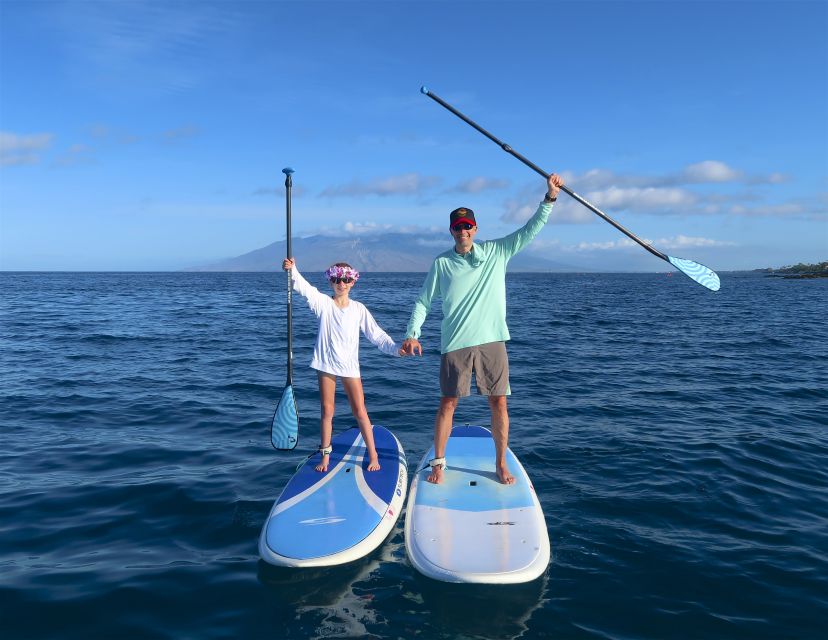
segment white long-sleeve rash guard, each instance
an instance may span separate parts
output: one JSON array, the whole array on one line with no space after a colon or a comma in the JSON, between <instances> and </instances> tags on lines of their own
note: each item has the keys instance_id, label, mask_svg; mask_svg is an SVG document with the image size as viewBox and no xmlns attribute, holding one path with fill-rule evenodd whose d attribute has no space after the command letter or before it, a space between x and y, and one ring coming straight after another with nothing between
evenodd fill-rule
<instances>
[{"instance_id":1,"label":"white long-sleeve rash guard","mask_svg":"<svg viewBox=\"0 0 828 640\"><path fill-rule=\"evenodd\" d=\"M316 343L310 365L311 368L337 376L353 378L360 378L359 355L359 331L363 333L370 342L389 355L399 356L399 346L376 322L371 314L363 304L351 298L347 307L341 308L336 305L332 297L324 294L305 280L299 271L294 267L292 271L294 290L306 299L309 307L319 320L319 325Z\"/></svg>"}]
</instances>

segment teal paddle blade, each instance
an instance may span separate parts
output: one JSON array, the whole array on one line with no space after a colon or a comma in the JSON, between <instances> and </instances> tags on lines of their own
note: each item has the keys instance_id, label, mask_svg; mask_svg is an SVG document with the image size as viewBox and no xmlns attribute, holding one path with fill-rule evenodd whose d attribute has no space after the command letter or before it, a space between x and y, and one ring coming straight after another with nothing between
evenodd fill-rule
<instances>
[{"instance_id":1,"label":"teal paddle blade","mask_svg":"<svg viewBox=\"0 0 828 640\"><path fill-rule=\"evenodd\" d=\"M271 441L274 448L281 450L292 450L297 446L299 421L297 408L292 385L285 386L285 388L272 420L271 435Z\"/></svg>"},{"instance_id":2,"label":"teal paddle blade","mask_svg":"<svg viewBox=\"0 0 828 640\"><path fill-rule=\"evenodd\" d=\"M713 291L718 291L720 288L720 278L716 273L707 267L691 260L678 258L667 256L670 263L686 275L703 286Z\"/></svg>"}]
</instances>

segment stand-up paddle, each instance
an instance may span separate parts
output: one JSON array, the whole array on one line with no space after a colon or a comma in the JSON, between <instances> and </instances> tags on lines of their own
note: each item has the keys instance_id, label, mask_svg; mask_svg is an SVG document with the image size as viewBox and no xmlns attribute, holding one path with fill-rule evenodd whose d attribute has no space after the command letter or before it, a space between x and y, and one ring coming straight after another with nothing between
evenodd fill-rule
<instances>
[{"instance_id":1,"label":"stand-up paddle","mask_svg":"<svg viewBox=\"0 0 828 640\"><path fill-rule=\"evenodd\" d=\"M298 411L296 405L292 382L292 271L287 271L287 382L280 400L273 417L271 431L271 442L274 448L281 450L293 450L298 444ZM286 192L286 232L287 256L292 257L291 228L291 197L293 168L284 168L283 172L286 176L285 182Z\"/></svg>"},{"instance_id":2,"label":"stand-up paddle","mask_svg":"<svg viewBox=\"0 0 828 640\"><path fill-rule=\"evenodd\" d=\"M560 189L589 209L654 255L668 262L696 282L713 291L718 291L720 287L720 280L718 275L707 267L691 260L673 257L661 252L639 238L585 199L563 184ZM432 99L494 142L504 150L547 179L549 174L491 134L436 95L426 87L422 85L421 92Z\"/></svg>"}]
</instances>

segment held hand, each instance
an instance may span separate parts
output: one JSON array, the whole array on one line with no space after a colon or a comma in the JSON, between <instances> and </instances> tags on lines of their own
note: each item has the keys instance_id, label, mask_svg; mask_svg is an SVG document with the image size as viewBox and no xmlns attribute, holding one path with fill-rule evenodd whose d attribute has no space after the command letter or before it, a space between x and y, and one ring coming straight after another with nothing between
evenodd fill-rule
<instances>
[{"instance_id":1,"label":"held hand","mask_svg":"<svg viewBox=\"0 0 828 640\"><path fill-rule=\"evenodd\" d=\"M555 174L551 174L547 180L548 192L548 196L552 199L557 198L560 188L564 183L563 179L559 175Z\"/></svg>"},{"instance_id":2,"label":"held hand","mask_svg":"<svg viewBox=\"0 0 828 640\"><path fill-rule=\"evenodd\" d=\"M405 339L399 352L401 356L408 355L412 355L412 356L416 354L422 356L422 348L418 340L414 338Z\"/></svg>"},{"instance_id":3,"label":"held hand","mask_svg":"<svg viewBox=\"0 0 828 640\"><path fill-rule=\"evenodd\" d=\"M282 266L283 270L288 271L294 268L295 264L295 260L291 258L285 258L283 261Z\"/></svg>"}]
</instances>

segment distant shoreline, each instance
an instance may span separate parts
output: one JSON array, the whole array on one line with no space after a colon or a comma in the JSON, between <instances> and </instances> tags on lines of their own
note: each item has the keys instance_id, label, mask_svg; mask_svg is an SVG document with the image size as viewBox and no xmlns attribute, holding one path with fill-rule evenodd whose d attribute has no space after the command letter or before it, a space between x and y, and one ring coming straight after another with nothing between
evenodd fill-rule
<instances>
[{"instance_id":1,"label":"distant shoreline","mask_svg":"<svg viewBox=\"0 0 828 640\"><path fill-rule=\"evenodd\" d=\"M763 273L768 277L777 277L785 279L811 279L828 277L828 260L817 264L808 264L802 263L795 265L778 268L757 269L755 271Z\"/></svg>"}]
</instances>

